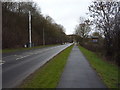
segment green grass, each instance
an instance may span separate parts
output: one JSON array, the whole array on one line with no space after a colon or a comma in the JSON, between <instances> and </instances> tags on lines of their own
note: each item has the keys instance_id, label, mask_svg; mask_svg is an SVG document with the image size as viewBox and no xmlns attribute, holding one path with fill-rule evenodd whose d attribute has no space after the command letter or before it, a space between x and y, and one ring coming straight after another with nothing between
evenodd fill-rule
<instances>
[{"instance_id":1,"label":"green grass","mask_svg":"<svg viewBox=\"0 0 120 90\"><path fill-rule=\"evenodd\" d=\"M5 53L14 52L22 50L28 50L36 48L41 48L53 46L59 45L57 44L55 45L51 45L39 46L34 47L30 48L22 48L10 49L4 49L1 51L0 49L0 52Z\"/></svg>"},{"instance_id":2,"label":"green grass","mask_svg":"<svg viewBox=\"0 0 120 90\"><path fill-rule=\"evenodd\" d=\"M60 77L62 73L67 60L73 46L73 45L69 47L60 53L52 59L42 67L35 72L34 74L29 76L19 87L20 88L56 88L56 87L58 84Z\"/></svg>"},{"instance_id":3,"label":"green grass","mask_svg":"<svg viewBox=\"0 0 120 90\"><path fill-rule=\"evenodd\" d=\"M118 68L116 65L108 63L108 62L103 60L94 53L80 46L79 47L80 49L86 57L90 63L91 65L96 71L105 84L108 88L118 88L118 84L119 84L120 84L120 83L117 82L119 81L118 78L118 70L119 72L119 76L120 74L120 72Z\"/></svg>"}]
</instances>

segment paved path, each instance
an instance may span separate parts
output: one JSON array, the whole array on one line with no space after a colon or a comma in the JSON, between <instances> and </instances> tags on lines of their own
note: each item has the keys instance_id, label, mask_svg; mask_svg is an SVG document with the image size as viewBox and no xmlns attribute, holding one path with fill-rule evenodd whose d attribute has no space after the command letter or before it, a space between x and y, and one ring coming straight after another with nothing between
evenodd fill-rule
<instances>
[{"instance_id":1,"label":"paved path","mask_svg":"<svg viewBox=\"0 0 120 90\"><path fill-rule=\"evenodd\" d=\"M105 86L102 82L97 74L91 67L86 59L80 51L78 47L76 46L74 46L72 50L72 52L71 52L69 57L65 68L63 72L59 83L57 88L105 88Z\"/></svg>"}]
</instances>

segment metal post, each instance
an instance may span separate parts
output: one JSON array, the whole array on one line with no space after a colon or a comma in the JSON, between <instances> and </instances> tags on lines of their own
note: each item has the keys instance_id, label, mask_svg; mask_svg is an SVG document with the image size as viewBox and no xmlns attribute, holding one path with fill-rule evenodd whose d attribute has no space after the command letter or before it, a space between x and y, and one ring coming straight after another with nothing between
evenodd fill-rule
<instances>
[{"instance_id":1,"label":"metal post","mask_svg":"<svg viewBox=\"0 0 120 90\"><path fill-rule=\"evenodd\" d=\"M44 27L43 29L43 45L45 45L45 38L44 31Z\"/></svg>"},{"instance_id":2,"label":"metal post","mask_svg":"<svg viewBox=\"0 0 120 90\"><path fill-rule=\"evenodd\" d=\"M29 47L32 47L32 42L31 37L32 39L31 34L31 12L29 10Z\"/></svg>"}]
</instances>

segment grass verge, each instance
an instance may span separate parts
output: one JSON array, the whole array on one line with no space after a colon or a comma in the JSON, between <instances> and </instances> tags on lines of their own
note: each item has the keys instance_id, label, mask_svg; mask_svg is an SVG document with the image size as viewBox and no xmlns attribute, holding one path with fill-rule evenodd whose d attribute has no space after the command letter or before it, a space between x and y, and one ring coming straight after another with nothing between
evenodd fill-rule
<instances>
[{"instance_id":1,"label":"grass verge","mask_svg":"<svg viewBox=\"0 0 120 90\"><path fill-rule=\"evenodd\" d=\"M94 53L80 46L79 47L79 48L83 53L86 57L90 63L91 65L96 71L101 78L108 88L118 88L120 83L119 84L118 72L120 76L120 72L117 66L109 63L108 62L103 60Z\"/></svg>"},{"instance_id":2,"label":"grass verge","mask_svg":"<svg viewBox=\"0 0 120 90\"><path fill-rule=\"evenodd\" d=\"M34 73L27 78L19 87L20 88L56 88L57 85L59 81L60 77L62 73L67 60L73 46L73 45L69 47L60 53L56 56L43 66Z\"/></svg>"},{"instance_id":3,"label":"grass verge","mask_svg":"<svg viewBox=\"0 0 120 90\"><path fill-rule=\"evenodd\" d=\"M36 48L41 48L53 46L60 45L58 44L54 45L51 45L39 46L34 47L30 48L22 48L10 49L4 49L1 51L0 49L0 52L5 53L14 52L22 50L28 50Z\"/></svg>"}]
</instances>

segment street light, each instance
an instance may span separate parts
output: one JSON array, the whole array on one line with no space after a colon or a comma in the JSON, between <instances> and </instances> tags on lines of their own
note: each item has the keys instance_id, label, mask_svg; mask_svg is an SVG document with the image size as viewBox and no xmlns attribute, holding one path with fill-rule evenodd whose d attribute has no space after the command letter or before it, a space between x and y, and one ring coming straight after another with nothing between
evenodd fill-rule
<instances>
[{"instance_id":1,"label":"street light","mask_svg":"<svg viewBox=\"0 0 120 90\"><path fill-rule=\"evenodd\" d=\"M45 38L44 31L44 27L43 29L43 45L45 45Z\"/></svg>"},{"instance_id":2,"label":"street light","mask_svg":"<svg viewBox=\"0 0 120 90\"><path fill-rule=\"evenodd\" d=\"M31 29L31 12L29 10L29 45L30 49L32 46L32 42Z\"/></svg>"}]
</instances>

